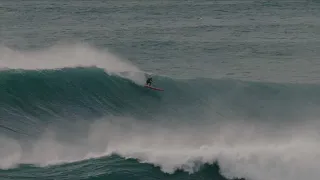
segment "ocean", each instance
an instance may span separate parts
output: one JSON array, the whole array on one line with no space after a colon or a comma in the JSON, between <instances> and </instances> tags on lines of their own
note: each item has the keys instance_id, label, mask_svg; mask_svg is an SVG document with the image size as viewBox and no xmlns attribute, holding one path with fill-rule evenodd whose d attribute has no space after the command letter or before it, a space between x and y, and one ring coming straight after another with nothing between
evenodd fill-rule
<instances>
[{"instance_id":1,"label":"ocean","mask_svg":"<svg viewBox=\"0 0 320 180\"><path fill-rule=\"evenodd\" d=\"M312 180L320 177L320 61L320 5L318 0L200 0L196 1L168 0L161 1L149 0L63 0L0 0L0 180L161 180ZM143 86L147 77L153 77L153 85L165 91L153 91Z\"/></svg>"}]
</instances>

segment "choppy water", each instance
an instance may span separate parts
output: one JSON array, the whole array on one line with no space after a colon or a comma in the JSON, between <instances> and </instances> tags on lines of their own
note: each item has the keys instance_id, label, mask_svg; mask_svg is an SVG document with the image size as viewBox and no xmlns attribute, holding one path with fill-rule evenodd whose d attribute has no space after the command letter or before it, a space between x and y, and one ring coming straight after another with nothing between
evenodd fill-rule
<instances>
[{"instance_id":1,"label":"choppy water","mask_svg":"<svg viewBox=\"0 0 320 180\"><path fill-rule=\"evenodd\" d=\"M0 179L84 179L88 180L103 179L209 179L220 180L242 178L250 180L286 180L317 179L319 175L319 140L320 77L318 61L320 46L320 25L319 2L315 1L122 1L35 1L1 0L0 5L0 68ZM152 74L157 87L165 88L163 93L144 89L145 74Z\"/></svg>"}]
</instances>

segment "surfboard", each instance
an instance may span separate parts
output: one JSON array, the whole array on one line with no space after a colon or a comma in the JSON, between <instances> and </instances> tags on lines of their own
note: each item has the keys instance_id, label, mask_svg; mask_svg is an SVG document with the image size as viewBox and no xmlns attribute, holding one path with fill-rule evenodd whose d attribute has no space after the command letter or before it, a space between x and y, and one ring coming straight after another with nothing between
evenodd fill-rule
<instances>
[{"instance_id":1,"label":"surfboard","mask_svg":"<svg viewBox=\"0 0 320 180\"><path fill-rule=\"evenodd\" d=\"M144 85L144 87L155 90L160 91L164 91L164 89L154 87L146 85Z\"/></svg>"}]
</instances>

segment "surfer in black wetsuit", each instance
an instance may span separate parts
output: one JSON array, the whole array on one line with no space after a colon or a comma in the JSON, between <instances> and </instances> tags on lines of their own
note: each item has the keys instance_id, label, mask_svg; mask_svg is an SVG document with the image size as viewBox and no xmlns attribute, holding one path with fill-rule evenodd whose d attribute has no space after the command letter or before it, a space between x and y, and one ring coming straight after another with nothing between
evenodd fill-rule
<instances>
[{"instance_id":1,"label":"surfer in black wetsuit","mask_svg":"<svg viewBox=\"0 0 320 180\"><path fill-rule=\"evenodd\" d=\"M152 82L153 81L151 77L149 77L148 79L147 77L146 85L147 85L151 86Z\"/></svg>"}]
</instances>

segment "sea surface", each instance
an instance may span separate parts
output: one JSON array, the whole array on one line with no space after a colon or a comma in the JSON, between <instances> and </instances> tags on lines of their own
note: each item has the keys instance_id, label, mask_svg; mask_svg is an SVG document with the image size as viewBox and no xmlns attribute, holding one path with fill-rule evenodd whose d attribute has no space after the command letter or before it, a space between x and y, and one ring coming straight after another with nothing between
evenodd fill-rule
<instances>
[{"instance_id":1,"label":"sea surface","mask_svg":"<svg viewBox=\"0 0 320 180\"><path fill-rule=\"evenodd\" d=\"M320 178L320 1L316 0L161 0L0 0L0 180L202 180L313 180ZM153 77L155 87L164 88L162 92L143 88L147 76Z\"/></svg>"}]
</instances>

